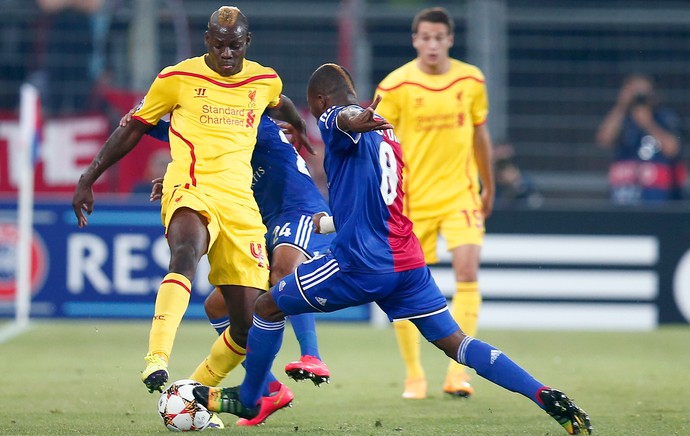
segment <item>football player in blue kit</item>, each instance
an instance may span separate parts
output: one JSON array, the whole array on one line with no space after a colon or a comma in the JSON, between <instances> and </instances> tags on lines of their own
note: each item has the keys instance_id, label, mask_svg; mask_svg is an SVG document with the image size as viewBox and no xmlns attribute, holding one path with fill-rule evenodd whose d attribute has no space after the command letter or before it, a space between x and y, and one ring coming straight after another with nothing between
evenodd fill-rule
<instances>
[{"instance_id":1,"label":"football player in blue kit","mask_svg":"<svg viewBox=\"0 0 690 436\"><path fill-rule=\"evenodd\" d=\"M270 280L272 285L293 271L301 263L327 251L334 235L314 233L312 215L319 212L330 214L330 209L311 177L305 161L292 145L281 128L268 115L263 115L258 128L257 139L251 162L254 173L252 187L263 221L268 230L266 243L271 271ZM301 356L299 360L288 363L285 368L286 374L296 380L311 380L317 385L330 380L330 370L321 360L318 348L314 314L306 313L289 318L300 346ZM236 425L251 426L260 424L272 413L290 404L295 395L289 389L270 374L268 379L261 412L257 416L250 419L241 418ZM213 327L221 334L231 324L222 294L216 288L207 298L204 304L205 311ZM161 141L168 141L169 122L162 120L147 133ZM153 202L162 196L162 178L154 180L151 198ZM123 118L121 123L128 123L128 114Z\"/></svg>"},{"instance_id":2,"label":"football player in blue kit","mask_svg":"<svg viewBox=\"0 0 690 436\"><path fill-rule=\"evenodd\" d=\"M329 252L304 263L257 299L253 322L247 341L246 374L241 386L226 388L199 386L194 389L195 398L211 411L232 413L250 419L259 412L262 387L282 343L286 315L314 312L329 312L374 301L393 321L406 319L413 322L425 338L442 350L449 358L474 369L481 376L511 391L520 393L531 400L555 419L571 434L590 434L592 429L588 415L564 394L541 383L496 348L475 338L465 335L451 316L445 299L426 266L420 244L412 230L412 223L402 212L402 158L400 146L389 123L374 113L380 96L366 109L359 106L351 77L345 69L335 64L324 64L310 78L307 95L311 113L316 117L325 146L324 165L328 179L332 219L337 231ZM324 219L330 224L331 217L315 214L315 231L320 232Z\"/></svg>"}]
</instances>

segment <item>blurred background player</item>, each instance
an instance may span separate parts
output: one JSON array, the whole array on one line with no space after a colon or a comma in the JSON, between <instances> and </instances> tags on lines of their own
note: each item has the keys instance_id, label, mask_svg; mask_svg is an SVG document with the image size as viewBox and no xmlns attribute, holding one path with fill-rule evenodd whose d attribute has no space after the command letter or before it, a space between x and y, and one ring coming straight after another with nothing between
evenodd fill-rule
<instances>
[{"instance_id":1,"label":"blurred background player","mask_svg":"<svg viewBox=\"0 0 690 436\"><path fill-rule=\"evenodd\" d=\"M632 74L624 79L616 103L603 120L597 131L596 140L599 146L613 151L613 160L609 168L609 184L611 201L616 204L638 204L642 202L662 202L681 199L683 187L687 178L687 170L682 160L680 133L681 121L679 116L671 109L660 105L660 100L651 77L639 74Z\"/></svg>"},{"instance_id":2,"label":"blurred background player","mask_svg":"<svg viewBox=\"0 0 690 436\"><path fill-rule=\"evenodd\" d=\"M312 214L323 212L330 215L330 209L312 179L304 160L290 143L281 129L270 117L263 115L258 130L257 141L252 158L252 166L254 173L252 188L264 222L268 230L266 244L271 266L270 281L273 286L303 262L327 251L333 236L313 232ZM311 380L317 385L330 380L330 370L321 360L318 348L314 314L304 313L289 318L300 346L301 356L299 360L287 364L284 371L295 380ZM288 387L280 383L273 374L269 374L268 385L262 401L261 412L253 419L239 419L236 424L243 426L259 425L273 412L290 404L294 396ZM220 291L216 289L206 299L204 307L212 326L221 334L231 323ZM163 141L169 141L169 123L162 121L147 133ZM151 198L154 202L162 197L162 179L154 181ZM129 120L131 113L122 118L120 125L125 125ZM283 95L280 99L288 99ZM292 126L284 126L290 130Z\"/></svg>"},{"instance_id":3,"label":"blurred background player","mask_svg":"<svg viewBox=\"0 0 690 436\"><path fill-rule=\"evenodd\" d=\"M169 269L158 291L149 339L149 348L141 378L149 391L162 390L168 379L167 368L177 329L189 303L192 283L201 257L207 253L210 265L209 282L220 288L233 323L215 342L208 357L199 365L190 378L211 385L217 384L244 359L247 333L251 322L251 313L256 298L267 289L269 280L268 260L264 248L265 229L251 189L253 173L250 162L255 142L260 115L269 107L272 115L295 126L297 134L292 140L307 142L304 122L290 100L280 101L282 82L274 70L244 58L251 39L247 19L238 8L223 6L210 16L205 37L207 54L185 60L159 73L130 122L124 127L118 127L80 178L73 197L73 206L80 228L87 224L85 213L92 213L94 203L92 186L101 174L136 146L142 136L166 114L171 113L171 162L165 174L161 213L171 254Z\"/></svg>"},{"instance_id":4,"label":"blurred background player","mask_svg":"<svg viewBox=\"0 0 690 436\"><path fill-rule=\"evenodd\" d=\"M393 322L394 319L410 319L425 337L452 359L474 368L479 375L509 390L524 395L559 422L569 434L591 434L592 428L589 417L564 394L540 383L498 349L463 333L449 313L447 303L426 265L421 246L412 229L412 223L403 213L403 163L401 148L389 123L374 113L380 96L366 109L359 106L351 77L345 69L336 64L324 64L310 77L307 100L312 114L317 120L326 150L324 165L329 184L329 200L333 213L332 219L338 232L333 241L330 252L306 262L257 300L253 324L248 337L246 375L241 386L229 388L195 387L194 397L213 412L227 412L249 418L258 412L262 384L281 346L286 315L313 312L330 312L375 301ZM321 233L326 216L317 213L314 217L316 231Z\"/></svg>"},{"instance_id":5,"label":"blurred background player","mask_svg":"<svg viewBox=\"0 0 690 436\"><path fill-rule=\"evenodd\" d=\"M452 315L468 335L475 337L481 300L477 278L485 228L484 223L492 211L495 189L492 168L492 145L487 127L488 101L482 72L476 67L449 57L449 51L454 42L454 20L444 8L437 7L421 10L412 22L412 43L418 57L389 74L379 85L376 92L384 97L377 112L395 127L406 160L404 189L406 196L404 211L414 224L414 231L422 245L427 264L437 263L437 241L439 233L443 236L451 253L456 286L452 302ZM420 358L419 332L408 319L393 323L406 371L403 399L421 399L427 396L427 382ZM467 398L474 392L463 366L451 361L443 388L444 393Z\"/></svg>"}]
</instances>

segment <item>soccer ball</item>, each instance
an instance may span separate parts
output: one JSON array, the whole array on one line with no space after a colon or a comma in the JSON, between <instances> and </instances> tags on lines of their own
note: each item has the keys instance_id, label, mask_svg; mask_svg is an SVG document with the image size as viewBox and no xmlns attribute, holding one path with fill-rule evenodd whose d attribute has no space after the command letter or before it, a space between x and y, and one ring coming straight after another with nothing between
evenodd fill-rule
<instances>
[{"instance_id":1,"label":"soccer ball","mask_svg":"<svg viewBox=\"0 0 690 436\"><path fill-rule=\"evenodd\" d=\"M162 394L158 402L158 411L162 420L164 425L170 430L175 431L200 431L205 429L209 425L212 415L206 408L197 402L193 395L193 388L202 384L192 380L179 380L172 383Z\"/></svg>"}]
</instances>

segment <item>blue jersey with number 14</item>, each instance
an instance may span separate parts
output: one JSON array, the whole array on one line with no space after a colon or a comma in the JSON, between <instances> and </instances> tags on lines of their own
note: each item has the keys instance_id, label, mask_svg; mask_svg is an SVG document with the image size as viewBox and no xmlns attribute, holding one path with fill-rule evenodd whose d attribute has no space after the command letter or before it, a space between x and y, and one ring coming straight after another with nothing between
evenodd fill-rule
<instances>
[{"instance_id":1,"label":"blue jersey with number 14","mask_svg":"<svg viewBox=\"0 0 690 436\"><path fill-rule=\"evenodd\" d=\"M337 124L338 114L346 107L332 107L322 114L318 123L325 146L324 166L328 179L330 204L337 233L331 245L331 250L342 271L373 273L401 272L424 266L425 262L420 243L412 231L412 223L402 212L402 169L404 165L400 146L392 130L357 133L342 131ZM363 111L358 105L353 107Z\"/></svg>"}]
</instances>

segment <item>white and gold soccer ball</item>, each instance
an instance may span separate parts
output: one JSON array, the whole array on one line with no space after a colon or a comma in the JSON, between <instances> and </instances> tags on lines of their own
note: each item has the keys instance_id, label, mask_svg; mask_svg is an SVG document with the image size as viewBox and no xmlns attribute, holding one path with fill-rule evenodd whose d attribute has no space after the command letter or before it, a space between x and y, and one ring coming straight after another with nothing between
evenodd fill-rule
<instances>
[{"instance_id":1,"label":"white and gold soccer ball","mask_svg":"<svg viewBox=\"0 0 690 436\"><path fill-rule=\"evenodd\" d=\"M162 393L158 403L158 411L162 420L164 425L170 430L175 431L200 431L205 429L209 424L213 414L195 400L193 393L193 388L202 384L192 380L179 380L174 382Z\"/></svg>"}]
</instances>

